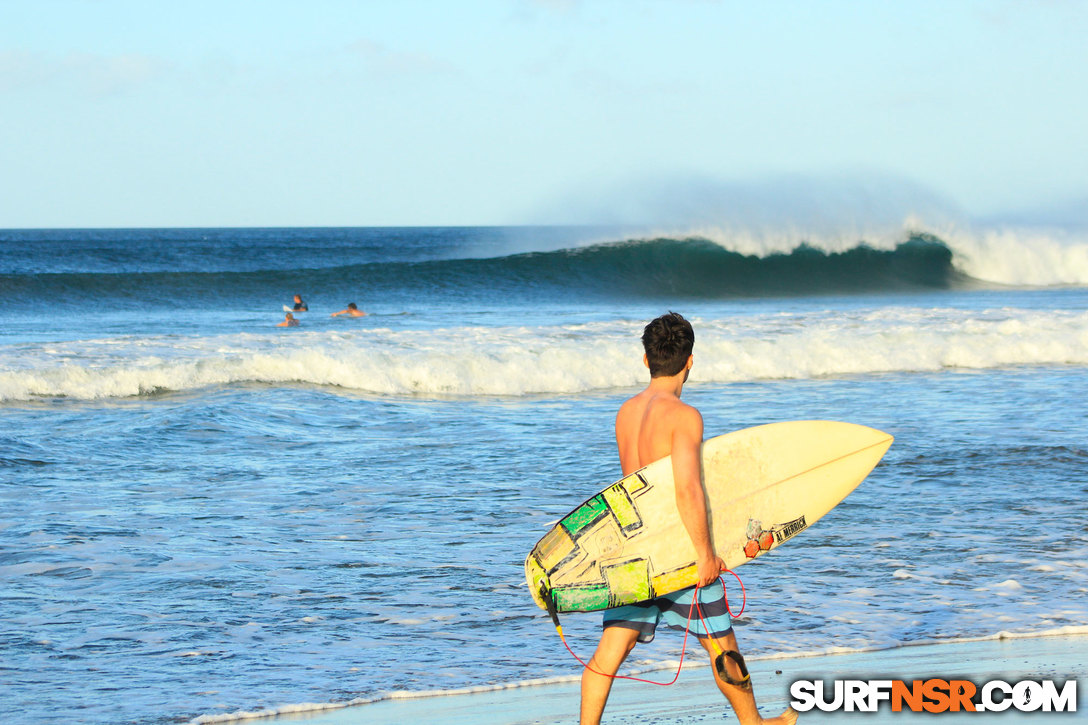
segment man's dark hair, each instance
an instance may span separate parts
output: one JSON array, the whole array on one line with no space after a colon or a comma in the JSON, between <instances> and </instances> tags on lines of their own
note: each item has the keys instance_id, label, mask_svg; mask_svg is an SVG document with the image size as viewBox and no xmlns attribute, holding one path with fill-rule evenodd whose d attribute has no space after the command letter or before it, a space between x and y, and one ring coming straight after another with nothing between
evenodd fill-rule
<instances>
[{"instance_id":1,"label":"man's dark hair","mask_svg":"<svg viewBox=\"0 0 1088 725\"><path fill-rule=\"evenodd\" d=\"M651 321L644 329L642 340L652 378L674 376L683 370L692 352L694 343L694 332L690 323L678 313L670 312Z\"/></svg>"}]
</instances>

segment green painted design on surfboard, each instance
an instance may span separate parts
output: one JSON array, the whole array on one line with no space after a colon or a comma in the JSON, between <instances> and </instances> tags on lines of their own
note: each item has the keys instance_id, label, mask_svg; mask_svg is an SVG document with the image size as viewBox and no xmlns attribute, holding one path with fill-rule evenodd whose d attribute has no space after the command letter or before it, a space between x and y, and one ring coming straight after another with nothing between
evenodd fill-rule
<instances>
[{"instance_id":1,"label":"green painted design on surfboard","mask_svg":"<svg viewBox=\"0 0 1088 725\"><path fill-rule=\"evenodd\" d=\"M619 526L625 533L641 527L643 521L624 487L620 484L616 484L603 491L601 495L607 503L609 510L615 518Z\"/></svg>"},{"instance_id":2,"label":"green painted design on surfboard","mask_svg":"<svg viewBox=\"0 0 1088 725\"><path fill-rule=\"evenodd\" d=\"M612 606L609 587L605 585L587 586L571 587L555 590L554 594L559 611L594 611Z\"/></svg>"},{"instance_id":3,"label":"green painted design on surfboard","mask_svg":"<svg viewBox=\"0 0 1088 725\"><path fill-rule=\"evenodd\" d=\"M644 559L637 559L632 561L601 567L609 590L613 593L612 598L615 606L643 601L652 598L653 594L650 583L648 562Z\"/></svg>"},{"instance_id":4,"label":"green painted design on surfboard","mask_svg":"<svg viewBox=\"0 0 1088 725\"><path fill-rule=\"evenodd\" d=\"M566 529L572 538L576 538L581 531L594 525L609 510L603 496L598 494L576 509L559 523Z\"/></svg>"}]
</instances>

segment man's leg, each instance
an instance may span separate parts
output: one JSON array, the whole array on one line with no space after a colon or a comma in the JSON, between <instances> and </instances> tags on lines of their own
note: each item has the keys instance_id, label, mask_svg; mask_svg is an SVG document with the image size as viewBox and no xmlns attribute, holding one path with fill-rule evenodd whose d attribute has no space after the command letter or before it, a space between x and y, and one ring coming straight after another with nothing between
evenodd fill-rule
<instances>
[{"instance_id":1,"label":"man's leg","mask_svg":"<svg viewBox=\"0 0 1088 725\"><path fill-rule=\"evenodd\" d=\"M613 678L605 675L614 675L637 642L638 631L624 627L613 626L604 628L597 650L582 673L580 725L599 725L613 682Z\"/></svg>"},{"instance_id":2,"label":"man's leg","mask_svg":"<svg viewBox=\"0 0 1088 725\"><path fill-rule=\"evenodd\" d=\"M760 717L750 680L747 687L741 687L727 683L719 677L718 672L712 667L713 676L718 687L730 703L741 725L756 725L763 723L776 725L796 723L798 713L790 708L780 715L766 720ZM713 662L719 651L739 651L734 633L730 631L726 635L715 640L719 649L715 651L706 639L699 640L707 650ZM735 680L740 680L743 676L739 664L730 658L724 658L728 674Z\"/></svg>"}]
</instances>

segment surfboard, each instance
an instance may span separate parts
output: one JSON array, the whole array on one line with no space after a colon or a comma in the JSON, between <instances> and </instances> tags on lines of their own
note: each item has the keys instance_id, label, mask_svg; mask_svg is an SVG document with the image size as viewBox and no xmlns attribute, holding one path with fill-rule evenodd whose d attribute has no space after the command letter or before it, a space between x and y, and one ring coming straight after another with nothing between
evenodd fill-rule
<instances>
[{"instance_id":1,"label":"surfboard","mask_svg":"<svg viewBox=\"0 0 1088 725\"><path fill-rule=\"evenodd\" d=\"M308 310L295 310L292 306L284 305L282 306L285 313L286 312L304 312Z\"/></svg>"},{"instance_id":2,"label":"surfboard","mask_svg":"<svg viewBox=\"0 0 1088 725\"><path fill-rule=\"evenodd\" d=\"M730 570L759 557L799 535L836 506L868 476L894 441L891 435L862 425L831 421L790 421L752 427L705 440L702 447L703 476L713 546ZM695 551L677 510L670 458L663 458L619 480L568 513L536 544L525 560L526 579L536 604L546 610L548 597L557 612L594 611L641 601L692 586L697 582Z\"/></svg>"}]
</instances>

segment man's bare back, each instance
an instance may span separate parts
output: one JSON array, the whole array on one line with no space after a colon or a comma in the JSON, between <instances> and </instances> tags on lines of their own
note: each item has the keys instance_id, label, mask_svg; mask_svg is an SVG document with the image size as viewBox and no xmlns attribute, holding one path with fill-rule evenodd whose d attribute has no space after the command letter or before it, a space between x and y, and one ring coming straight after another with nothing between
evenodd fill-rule
<instances>
[{"instance_id":1,"label":"man's bare back","mask_svg":"<svg viewBox=\"0 0 1088 725\"><path fill-rule=\"evenodd\" d=\"M698 585L703 587L716 580L725 564L714 552L710 536L701 467L703 420L699 411L679 399L693 362L691 351L695 337L689 323L674 312L650 322L644 331L643 342L647 352L644 361L652 374L648 387L622 404L616 416L615 433L622 471L625 476L655 461L671 455L677 509L695 552ZM599 725L615 674L636 643L640 631L617 623L613 627L607 620L598 647L582 675L580 725ZM760 717L750 684L745 684L747 675L734 660L727 662L728 683L715 669L715 682L734 708L739 721L744 725L764 723L793 723L798 715L791 710L767 721ZM733 653L741 660L731 624L727 632L710 641L700 640L707 652Z\"/></svg>"},{"instance_id":2,"label":"man's bare back","mask_svg":"<svg viewBox=\"0 0 1088 725\"><path fill-rule=\"evenodd\" d=\"M671 392L656 393L649 388L626 401L621 407L616 418L616 436L623 474L628 475L634 471L664 457L672 454L674 434L678 426L687 427L697 424L701 430L702 424L701 415L692 407L683 402Z\"/></svg>"},{"instance_id":3,"label":"man's bare back","mask_svg":"<svg viewBox=\"0 0 1088 725\"><path fill-rule=\"evenodd\" d=\"M616 417L616 437L623 474L627 475L652 462L671 455L677 507L696 553L700 587L715 581L725 565L712 550L701 477L701 447L703 435L703 418L695 408L681 401L679 397L691 363L690 357L682 375L653 378L647 388L623 404Z\"/></svg>"}]
</instances>

